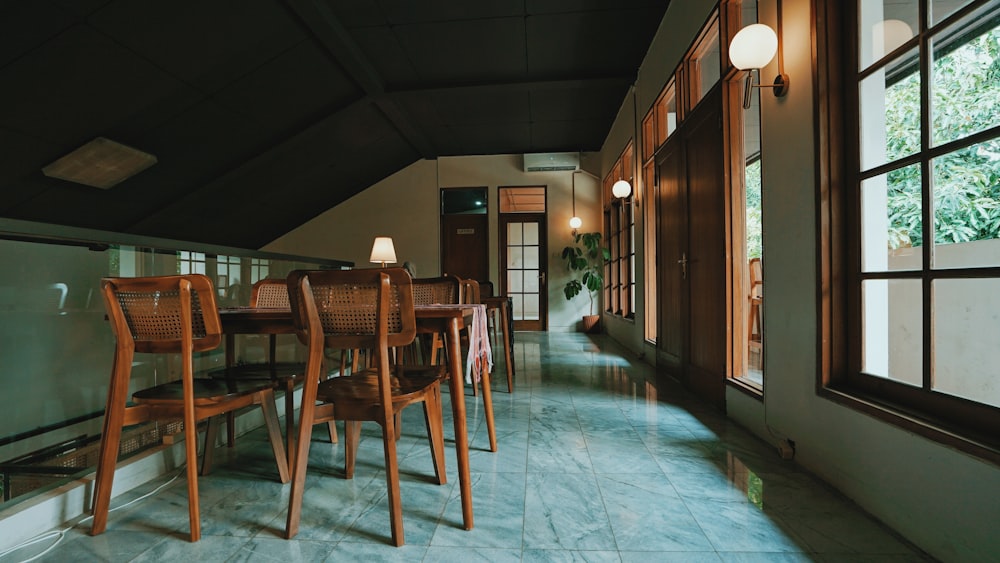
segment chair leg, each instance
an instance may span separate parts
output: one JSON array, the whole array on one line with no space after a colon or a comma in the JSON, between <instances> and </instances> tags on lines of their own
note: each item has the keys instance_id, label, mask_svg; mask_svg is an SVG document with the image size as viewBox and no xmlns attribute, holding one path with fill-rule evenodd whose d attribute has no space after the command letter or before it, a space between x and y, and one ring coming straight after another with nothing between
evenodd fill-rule
<instances>
[{"instance_id":1,"label":"chair leg","mask_svg":"<svg viewBox=\"0 0 1000 563\"><path fill-rule=\"evenodd\" d=\"M292 462L295 436L294 393L295 383L293 378L286 378L286 383L284 392L285 410L285 436L286 450L289 466Z\"/></svg>"},{"instance_id":2,"label":"chair leg","mask_svg":"<svg viewBox=\"0 0 1000 563\"><path fill-rule=\"evenodd\" d=\"M200 540L200 511L198 493L198 471L197 448L197 425L193 410L193 406L185 409L184 424L186 459L187 471L190 532L190 542L196 542Z\"/></svg>"},{"instance_id":3,"label":"chair leg","mask_svg":"<svg viewBox=\"0 0 1000 563\"><path fill-rule=\"evenodd\" d=\"M287 483L289 479L288 460L283 443L280 426L277 415L274 393L273 389L267 389L259 393L258 397L268 432L268 436L275 458L280 481L282 483Z\"/></svg>"},{"instance_id":4,"label":"chair leg","mask_svg":"<svg viewBox=\"0 0 1000 563\"><path fill-rule=\"evenodd\" d=\"M209 474L214 460L214 453L221 416L214 416L209 418L206 431L200 474L205 475ZM230 412L226 413L227 419L234 413ZM227 422L227 428L231 427L231 424Z\"/></svg>"},{"instance_id":5,"label":"chair leg","mask_svg":"<svg viewBox=\"0 0 1000 563\"><path fill-rule=\"evenodd\" d=\"M404 537L399 480L398 462L396 449L395 432L393 421L394 416L389 416L382 428L382 437L384 452L388 502L389 504L392 542L397 548L405 543Z\"/></svg>"},{"instance_id":6,"label":"chair leg","mask_svg":"<svg viewBox=\"0 0 1000 563\"><path fill-rule=\"evenodd\" d=\"M491 380L488 365L484 357L482 364L482 369L480 382L482 386L482 396L491 452L497 452L497 442L492 399ZM476 389L476 384L474 380L472 388Z\"/></svg>"},{"instance_id":7,"label":"chair leg","mask_svg":"<svg viewBox=\"0 0 1000 563\"><path fill-rule=\"evenodd\" d=\"M443 485L447 482L445 466L442 406L439 384L429 393L423 404L425 418L436 478L439 484Z\"/></svg>"},{"instance_id":8,"label":"chair leg","mask_svg":"<svg viewBox=\"0 0 1000 563\"><path fill-rule=\"evenodd\" d=\"M302 504L314 416L316 392L315 393L316 383L310 384L308 377L303 392L303 397L298 434L298 438L294 447L291 448L294 460L292 464L292 483L289 498L289 507L286 519L285 539L291 539L296 535L300 524Z\"/></svg>"},{"instance_id":9,"label":"chair leg","mask_svg":"<svg viewBox=\"0 0 1000 563\"><path fill-rule=\"evenodd\" d=\"M105 531L110 507L110 502L126 409L126 403L128 392L129 371L133 356L129 354L122 355L120 349L113 361L112 377L109 385L96 474L93 504L93 518L91 534L96 535ZM123 373L119 371L119 367L126 369Z\"/></svg>"},{"instance_id":10,"label":"chair leg","mask_svg":"<svg viewBox=\"0 0 1000 563\"><path fill-rule=\"evenodd\" d=\"M361 421L345 420L345 479L353 479L358 445L360 439Z\"/></svg>"},{"instance_id":11,"label":"chair leg","mask_svg":"<svg viewBox=\"0 0 1000 563\"><path fill-rule=\"evenodd\" d=\"M233 448L235 444L235 411L231 411L226 413L227 441L227 447Z\"/></svg>"},{"instance_id":12,"label":"chair leg","mask_svg":"<svg viewBox=\"0 0 1000 563\"><path fill-rule=\"evenodd\" d=\"M105 415L105 428L102 434L99 457L95 481L93 512L92 535L97 535L105 531L109 512L110 501L119 450L120 439L122 432L121 424L108 424L107 420L116 419L121 419L123 412L116 417L109 411L124 410L123 406L122 409L109 409Z\"/></svg>"}]
</instances>

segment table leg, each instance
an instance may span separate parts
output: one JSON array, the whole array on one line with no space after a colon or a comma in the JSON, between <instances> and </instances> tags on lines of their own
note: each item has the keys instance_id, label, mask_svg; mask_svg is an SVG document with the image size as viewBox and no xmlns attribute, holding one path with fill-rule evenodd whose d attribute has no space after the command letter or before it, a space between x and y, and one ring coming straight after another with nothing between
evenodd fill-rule
<instances>
[{"instance_id":1,"label":"table leg","mask_svg":"<svg viewBox=\"0 0 1000 563\"><path fill-rule=\"evenodd\" d=\"M448 356L450 376L449 381L455 431L455 437L464 528L470 531L473 527L473 514L468 439L464 390L464 369L462 363L458 319L453 318L448 321Z\"/></svg>"},{"instance_id":2,"label":"table leg","mask_svg":"<svg viewBox=\"0 0 1000 563\"><path fill-rule=\"evenodd\" d=\"M232 332L225 335L226 339L225 362L226 368L234 367L235 363L235 336ZM232 411L226 413L227 447L231 448L234 447L235 437L235 413ZM208 446L208 442L206 442L206 447ZM214 449L214 441L212 446Z\"/></svg>"},{"instance_id":3,"label":"table leg","mask_svg":"<svg viewBox=\"0 0 1000 563\"><path fill-rule=\"evenodd\" d=\"M507 385L509 394L513 392L513 379L514 371L511 353L510 327L509 318L508 304L505 298L500 307L501 324L502 330L504 355L507 379Z\"/></svg>"}]
</instances>

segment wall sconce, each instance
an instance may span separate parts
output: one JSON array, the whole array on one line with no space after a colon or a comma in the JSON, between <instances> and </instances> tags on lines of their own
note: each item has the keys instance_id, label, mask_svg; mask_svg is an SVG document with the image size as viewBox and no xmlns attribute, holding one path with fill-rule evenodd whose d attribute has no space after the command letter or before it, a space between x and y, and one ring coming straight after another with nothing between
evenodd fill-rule
<instances>
[{"instance_id":1,"label":"wall sconce","mask_svg":"<svg viewBox=\"0 0 1000 563\"><path fill-rule=\"evenodd\" d=\"M376 263L380 263L383 269L387 263L396 263L397 260L392 239L386 236L377 236L374 241L369 262Z\"/></svg>"},{"instance_id":2,"label":"wall sconce","mask_svg":"<svg viewBox=\"0 0 1000 563\"><path fill-rule=\"evenodd\" d=\"M776 97L781 97L788 93L789 77L784 73L783 62L782 37L782 11L781 0L777 0L777 33L766 25L757 23L749 25L741 29L733 39L729 47L729 56L733 65L738 69L747 71L742 106L746 109L750 107L752 88L772 88ZM752 84L752 78L753 70L757 70L759 82L760 69L767 65L774 57L777 52L779 73L772 84Z\"/></svg>"},{"instance_id":3,"label":"wall sconce","mask_svg":"<svg viewBox=\"0 0 1000 563\"><path fill-rule=\"evenodd\" d=\"M625 180L619 180L613 184L612 189L612 193L614 197L621 199L626 198L630 196L632 192L632 188L629 182Z\"/></svg>"}]
</instances>

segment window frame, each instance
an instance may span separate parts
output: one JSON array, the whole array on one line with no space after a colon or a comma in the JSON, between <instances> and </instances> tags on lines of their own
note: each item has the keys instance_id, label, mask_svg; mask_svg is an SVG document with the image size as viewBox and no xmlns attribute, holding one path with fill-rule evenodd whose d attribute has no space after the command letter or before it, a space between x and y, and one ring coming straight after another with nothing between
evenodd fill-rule
<instances>
[{"instance_id":1,"label":"window frame","mask_svg":"<svg viewBox=\"0 0 1000 563\"><path fill-rule=\"evenodd\" d=\"M932 148L929 143L928 79L931 71L927 56L928 38L936 30L944 28L983 6L987 0L974 0L928 30L925 16L915 35L920 51L921 98L921 147L915 155L862 171L860 158L859 83L879 62L860 70L858 61L857 2L849 2L847 7L835 0L812 0L817 23L813 41L818 63L814 67L816 90L830 94L816 96L818 217L818 264L819 350L817 386L818 394L906 430L1000 465L1000 408L934 391L932 384L931 286L934 280L1000 277L1000 268L933 269L930 265L931 242L922 246L923 262L918 270L865 272L861 260L861 182L867 178L917 162L922 168L923 219L925 226L931 219L929 168L934 158L997 136L998 127ZM923 362L920 388L862 372L863 314L860 284L871 279L913 279L921 282ZM926 0L920 0L921 14L926 14ZM898 51L913 48L909 42Z\"/></svg>"},{"instance_id":2,"label":"window frame","mask_svg":"<svg viewBox=\"0 0 1000 563\"><path fill-rule=\"evenodd\" d=\"M633 172L634 142L630 139L602 183L602 198L604 205L605 241L611 256L605 267L605 313L632 321L635 317L635 215L634 211L635 181ZM619 180L626 180L634 187L629 197L619 199L613 196L611 187Z\"/></svg>"}]
</instances>

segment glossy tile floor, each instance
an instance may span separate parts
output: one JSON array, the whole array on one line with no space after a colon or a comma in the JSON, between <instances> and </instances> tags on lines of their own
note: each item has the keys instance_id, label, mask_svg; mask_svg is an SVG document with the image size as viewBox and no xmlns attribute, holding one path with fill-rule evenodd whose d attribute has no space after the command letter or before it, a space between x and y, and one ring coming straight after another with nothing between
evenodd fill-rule
<instances>
[{"instance_id":1,"label":"glossy tile floor","mask_svg":"<svg viewBox=\"0 0 1000 563\"><path fill-rule=\"evenodd\" d=\"M39 559L51 561L489 561L739 561L927 561L931 560L832 490L777 455L775 451L671 383L655 387L653 369L628 356L610 339L579 334L517 333L517 389L508 395L501 360L495 373L494 396L500 452L490 454L480 401L468 394L475 528L462 530L449 400L445 392L448 484L435 486L420 407L407 408L399 447L406 546L391 548L379 427L368 424L360 448L356 478L342 479L343 448L329 443L323 426L316 427L300 532L293 540L282 539L289 486L277 483L266 440L260 430L239 438L235 449L219 449L219 462L212 474L201 479L202 540L193 544L187 541L186 489L183 476L148 498L110 514L108 531L97 537L88 536L89 521L74 523L60 544ZM170 475L112 500L117 507L169 481ZM14 554L18 561L43 551L46 542Z\"/></svg>"}]
</instances>

